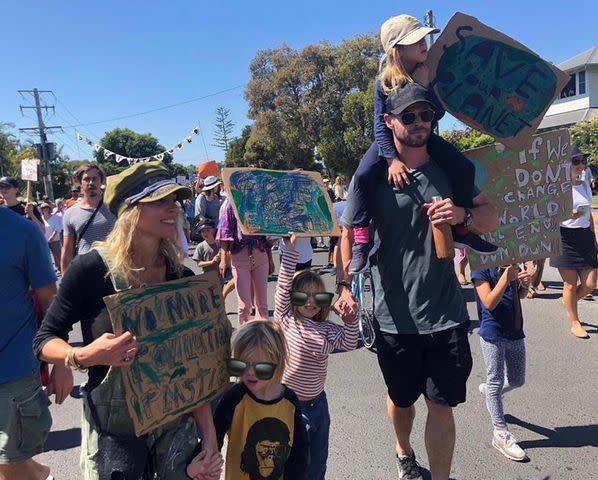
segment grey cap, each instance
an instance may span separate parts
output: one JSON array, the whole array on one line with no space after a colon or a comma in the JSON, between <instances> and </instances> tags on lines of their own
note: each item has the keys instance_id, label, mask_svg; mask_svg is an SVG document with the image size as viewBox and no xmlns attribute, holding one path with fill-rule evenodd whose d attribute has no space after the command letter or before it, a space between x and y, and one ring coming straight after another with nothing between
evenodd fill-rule
<instances>
[{"instance_id":1,"label":"grey cap","mask_svg":"<svg viewBox=\"0 0 598 480\"><path fill-rule=\"evenodd\" d=\"M389 94L386 101L386 112L395 115L401 114L405 109L414 104L420 102L427 102L436 110L434 103L430 99L428 90L417 83L409 83L403 87L392 90Z\"/></svg>"}]
</instances>

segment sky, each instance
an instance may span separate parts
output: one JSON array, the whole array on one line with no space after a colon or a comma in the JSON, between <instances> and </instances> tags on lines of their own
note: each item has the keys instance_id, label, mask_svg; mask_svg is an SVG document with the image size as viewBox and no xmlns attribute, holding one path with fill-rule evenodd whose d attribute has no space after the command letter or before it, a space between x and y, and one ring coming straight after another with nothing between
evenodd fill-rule
<instances>
[{"instance_id":1,"label":"sky","mask_svg":"<svg viewBox=\"0 0 598 480\"><path fill-rule=\"evenodd\" d=\"M598 45L596 30L598 1L580 0L569 4L552 0L450 1L408 1L396 2L339 0L259 1L106 0L89 2L35 0L31 2L3 1L0 22L0 44L4 46L0 79L0 122L12 122L17 128L37 126L33 110L19 111L19 105L32 105L31 95L21 96L17 91L36 88L54 92L42 95L42 103L55 106L55 114L50 113L43 118L47 126L60 125L64 130L48 137L61 146L71 159L91 158L93 151L83 142L77 142L76 131L97 142L108 130L125 126L141 133L151 132L167 148L177 144L191 133L192 128L199 125L201 133L175 155L175 163L198 164L208 159L223 160L224 153L213 145L215 112L220 105L230 110L236 136L251 121L247 116L247 104L243 96L245 86L249 79L249 64L258 51L287 45L296 50L323 40L336 44L357 34L375 32L388 17L406 12L422 20L426 10L433 9L437 27L442 28L456 10L466 13L518 40L545 59L558 63ZM145 114L140 113L182 102L186 104ZM452 119L441 122L441 129L449 129L456 125ZM36 137L14 131L23 142Z\"/></svg>"}]
</instances>

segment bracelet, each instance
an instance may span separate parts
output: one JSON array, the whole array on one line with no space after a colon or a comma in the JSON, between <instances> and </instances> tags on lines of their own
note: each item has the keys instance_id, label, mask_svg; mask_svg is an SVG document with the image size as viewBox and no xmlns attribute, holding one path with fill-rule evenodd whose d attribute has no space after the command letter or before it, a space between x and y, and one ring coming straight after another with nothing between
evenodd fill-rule
<instances>
[{"instance_id":1,"label":"bracelet","mask_svg":"<svg viewBox=\"0 0 598 480\"><path fill-rule=\"evenodd\" d=\"M337 293L340 293L340 289L341 287L345 287L349 289L350 290L352 289L352 285L350 282L343 280L341 280L337 282Z\"/></svg>"},{"instance_id":2,"label":"bracelet","mask_svg":"<svg viewBox=\"0 0 598 480\"><path fill-rule=\"evenodd\" d=\"M65 365L67 368L74 369L81 372L87 372L87 367L84 367L78 363L75 357L75 354L77 349L73 347L71 347L68 351L65 360Z\"/></svg>"}]
</instances>

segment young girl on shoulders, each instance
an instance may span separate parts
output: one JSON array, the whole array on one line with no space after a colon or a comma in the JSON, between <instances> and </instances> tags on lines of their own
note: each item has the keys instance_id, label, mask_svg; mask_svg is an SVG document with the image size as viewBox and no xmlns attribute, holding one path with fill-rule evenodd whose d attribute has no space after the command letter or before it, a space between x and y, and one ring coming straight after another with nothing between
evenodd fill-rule
<instances>
[{"instance_id":1,"label":"young girl on shoulders","mask_svg":"<svg viewBox=\"0 0 598 480\"><path fill-rule=\"evenodd\" d=\"M241 326L234 337L232 347L233 358L228 360L228 372L239 381L221 397L214 414L214 420L219 448L222 449L224 437L228 437L225 467L225 480L264 478L275 480L306 480L307 457L306 434L297 397L289 388L281 383L287 360L287 351L283 332L277 323L267 320L253 320ZM188 466L187 473L193 480L212 480L211 475L220 474L218 460L199 453Z\"/></svg>"},{"instance_id":2,"label":"young girl on shoulders","mask_svg":"<svg viewBox=\"0 0 598 480\"><path fill-rule=\"evenodd\" d=\"M309 270L294 274L298 256L295 246L296 236L282 238L286 245L282 251L281 264L275 296L274 320L282 327L288 344L288 361L283 377L283 383L291 388L299 397L301 410L308 423L310 461L307 476L310 480L324 480L328 453L330 418L324 386L327 374L328 356L335 350L349 351L357 348L358 326L354 313L346 306L339 312L343 325L334 324L328 318L334 294L326 291L324 284L319 275Z\"/></svg>"},{"instance_id":3,"label":"young girl on shoulders","mask_svg":"<svg viewBox=\"0 0 598 480\"><path fill-rule=\"evenodd\" d=\"M485 395L487 407L494 427L492 445L510 460L520 461L526 459L525 451L518 446L514 437L509 431L504 416L503 393L523 385L525 380L525 367L526 363L522 313L520 299L526 296L530 282L530 273L515 264L500 268L472 271L471 278L474 284L476 301L480 323L479 335L487 374L487 381L479 385L479 392Z\"/></svg>"},{"instance_id":4,"label":"young girl on shoulders","mask_svg":"<svg viewBox=\"0 0 598 480\"><path fill-rule=\"evenodd\" d=\"M388 19L381 27L381 40L384 51L375 88L374 109L374 134L378 149L378 156L366 156L360 163L354 177L354 214L352 220L354 239L353 254L348 273L355 274L366 268L370 247L368 226L372 215L372 197L382 169L387 173L388 180L401 189L410 183L409 175L411 171L400 159L394 143L393 134L384 121L387 96L393 90L402 88L407 84L415 82L428 89L429 73L425 63L428 53L425 37L429 34L439 32L438 29L425 27L414 17L402 14ZM431 134L427 146L430 156L444 171L451 183L454 204L471 209L474 193L474 180L475 170L473 164L452 145L438 135ZM430 89L430 101L436 108L422 112L419 116L409 112L401 116L403 125L410 125L419 121L436 123L445 113ZM455 247L469 246L475 251L486 253L497 249L478 237L468 233L465 226L454 233Z\"/></svg>"}]
</instances>

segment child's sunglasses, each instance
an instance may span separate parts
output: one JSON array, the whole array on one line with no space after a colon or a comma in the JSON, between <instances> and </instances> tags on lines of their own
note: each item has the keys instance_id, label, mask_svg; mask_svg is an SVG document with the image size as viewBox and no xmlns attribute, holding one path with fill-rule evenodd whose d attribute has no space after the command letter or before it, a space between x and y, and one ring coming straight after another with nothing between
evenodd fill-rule
<instances>
[{"instance_id":1,"label":"child's sunglasses","mask_svg":"<svg viewBox=\"0 0 598 480\"><path fill-rule=\"evenodd\" d=\"M322 292L311 294L305 292L299 291L291 291L291 304L294 306L304 306L307 302L309 297L312 297L316 305L321 308L327 308L331 306L334 294L329 292Z\"/></svg>"},{"instance_id":2,"label":"child's sunglasses","mask_svg":"<svg viewBox=\"0 0 598 480\"><path fill-rule=\"evenodd\" d=\"M413 124L416 120L418 116L422 122L430 122L434 119L435 114L434 110L426 110L419 112L409 112L399 115L400 120L403 125L409 125Z\"/></svg>"},{"instance_id":3,"label":"child's sunglasses","mask_svg":"<svg viewBox=\"0 0 598 480\"><path fill-rule=\"evenodd\" d=\"M228 371L231 376L239 377L242 376L249 367L253 367L257 379L262 380L270 380L273 376L277 366L277 364L266 362L249 362L232 358L228 358L227 363Z\"/></svg>"}]
</instances>

